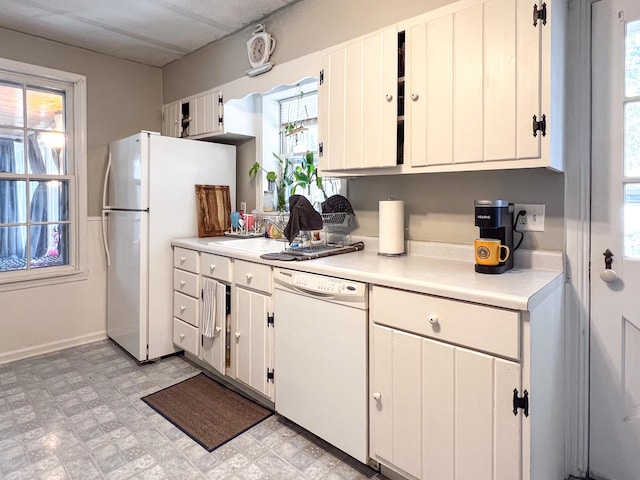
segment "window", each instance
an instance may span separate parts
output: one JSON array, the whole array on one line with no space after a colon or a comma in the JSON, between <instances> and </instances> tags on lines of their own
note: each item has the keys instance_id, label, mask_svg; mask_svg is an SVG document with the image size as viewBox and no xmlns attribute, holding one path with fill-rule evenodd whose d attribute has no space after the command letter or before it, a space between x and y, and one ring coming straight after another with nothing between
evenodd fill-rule
<instances>
[{"instance_id":1,"label":"window","mask_svg":"<svg viewBox=\"0 0 640 480\"><path fill-rule=\"evenodd\" d=\"M82 76L0 59L0 285L27 280L35 280L78 273L85 268L86 207L85 136L85 80Z\"/></svg>"},{"instance_id":2,"label":"window","mask_svg":"<svg viewBox=\"0 0 640 480\"><path fill-rule=\"evenodd\" d=\"M640 176L640 20L626 24L625 55L624 142L624 230L624 253L625 257L640 258L640 184L639 180Z\"/></svg>"},{"instance_id":3,"label":"window","mask_svg":"<svg viewBox=\"0 0 640 480\"><path fill-rule=\"evenodd\" d=\"M344 180L323 178L319 187L317 181L318 133L318 90L306 93L301 90L293 97L287 98L280 101L280 157L290 164L291 186L287 194L292 193L306 196L312 204L322 203L329 196L339 193L343 187Z\"/></svg>"}]
</instances>

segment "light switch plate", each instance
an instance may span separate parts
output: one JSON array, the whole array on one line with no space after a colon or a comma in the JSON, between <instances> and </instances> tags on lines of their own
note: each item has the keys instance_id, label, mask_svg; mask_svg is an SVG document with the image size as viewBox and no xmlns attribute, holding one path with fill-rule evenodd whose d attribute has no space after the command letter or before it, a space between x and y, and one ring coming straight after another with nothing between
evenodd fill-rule
<instances>
[{"instance_id":1,"label":"light switch plate","mask_svg":"<svg viewBox=\"0 0 640 480\"><path fill-rule=\"evenodd\" d=\"M545 204L515 204L514 216L517 217L517 231L544 231L545 211ZM517 216L520 211L526 210L526 215L522 216Z\"/></svg>"}]
</instances>

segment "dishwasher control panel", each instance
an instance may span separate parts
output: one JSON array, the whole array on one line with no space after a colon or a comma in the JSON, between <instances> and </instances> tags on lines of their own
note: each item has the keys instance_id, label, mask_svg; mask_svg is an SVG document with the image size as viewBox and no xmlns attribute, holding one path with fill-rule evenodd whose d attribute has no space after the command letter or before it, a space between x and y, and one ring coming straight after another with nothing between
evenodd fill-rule
<instances>
[{"instance_id":1,"label":"dishwasher control panel","mask_svg":"<svg viewBox=\"0 0 640 480\"><path fill-rule=\"evenodd\" d=\"M360 295L358 287L359 284L345 280L296 272L293 274L292 281L292 286L300 287L307 290L342 295Z\"/></svg>"},{"instance_id":2,"label":"dishwasher control panel","mask_svg":"<svg viewBox=\"0 0 640 480\"><path fill-rule=\"evenodd\" d=\"M273 275L275 288L300 293L312 297L316 297L340 303L344 303L357 308L367 308L367 284L360 282L321 275L284 269L276 268Z\"/></svg>"}]
</instances>

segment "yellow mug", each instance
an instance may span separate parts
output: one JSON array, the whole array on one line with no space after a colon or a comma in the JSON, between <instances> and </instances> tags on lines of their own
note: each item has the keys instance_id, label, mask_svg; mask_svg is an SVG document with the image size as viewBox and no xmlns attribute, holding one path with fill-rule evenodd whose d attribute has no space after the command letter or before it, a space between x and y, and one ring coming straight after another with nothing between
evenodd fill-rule
<instances>
[{"instance_id":1,"label":"yellow mug","mask_svg":"<svg viewBox=\"0 0 640 480\"><path fill-rule=\"evenodd\" d=\"M510 248L506 245L502 245L499 239L484 238L474 239L475 263L481 265L496 266L507 260L510 254ZM500 255L504 252L504 256Z\"/></svg>"}]
</instances>

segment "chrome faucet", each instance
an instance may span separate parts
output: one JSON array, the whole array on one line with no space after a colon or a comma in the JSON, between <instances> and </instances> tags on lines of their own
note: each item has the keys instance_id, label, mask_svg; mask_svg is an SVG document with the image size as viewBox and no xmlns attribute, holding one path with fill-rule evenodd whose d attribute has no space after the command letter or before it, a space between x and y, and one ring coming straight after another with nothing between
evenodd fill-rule
<instances>
[{"instance_id":1,"label":"chrome faucet","mask_svg":"<svg viewBox=\"0 0 640 480\"><path fill-rule=\"evenodd\" d=\"M275 220L273 217L267 217L263 218L263 222L271 225L275 227L279 232L282 239L286 239L284 232L286 226L286 222L283 214L279 213Z\"/></svg>"}]
</instances>

